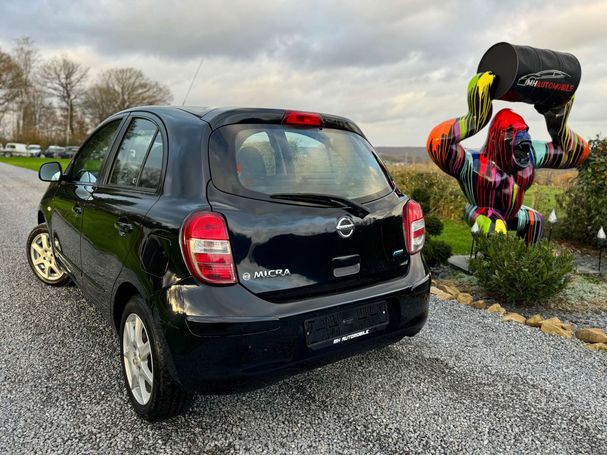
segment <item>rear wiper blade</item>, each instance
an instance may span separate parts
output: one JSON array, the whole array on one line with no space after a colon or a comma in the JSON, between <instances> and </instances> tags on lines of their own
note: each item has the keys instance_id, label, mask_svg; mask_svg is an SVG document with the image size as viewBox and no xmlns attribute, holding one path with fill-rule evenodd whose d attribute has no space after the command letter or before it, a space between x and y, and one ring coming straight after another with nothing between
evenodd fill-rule
<instances>
[{"instance_id":1,"label":"rear wiper blade","mask_svg":"<svg viewBox=\"0 0 607 455\"><path fill-rule=\"evenodd\" d=\"M274 199L279 199L323 204L335 207L341 207L347 209L353 214L362 219L370 213L363 205L349 199L343 197L330 195L311 193L277 193L269 196Z\"/></svg>"}]
</instances>

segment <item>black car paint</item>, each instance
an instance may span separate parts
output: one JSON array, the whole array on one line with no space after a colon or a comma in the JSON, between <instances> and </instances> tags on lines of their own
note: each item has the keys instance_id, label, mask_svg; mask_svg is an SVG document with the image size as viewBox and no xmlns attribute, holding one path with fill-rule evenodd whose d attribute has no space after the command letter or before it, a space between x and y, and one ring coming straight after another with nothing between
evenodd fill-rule
<instances>
[{"instance_id":1,"label":"black car paint","mask_svg":"<svg viewBox=\"0 0 607 455\"><path fill-rule=\"evenodd\" d=\"M393 256L394 252L402 249L402 199L395 192L365 205L372 213L363 219L351 215L342 208L334 208L296 205L274 200L250 200L242 207L242 197L220 192L210 183L207 194L213 208L225 216L231 231L234 256L240 275L257 270L290 270L290 276L278 276L255 280L241 280L241 284L251 292L272 301L290 300L314 293L318 287L335 291L351 286L361 286L361 276L372 282L406 273L409 260L408 255ZM359 255L360 272L345 279L335 276L336 259ZM335 229L338 219L348 215L357 225L351 238L341 240L336 236ZM255 245L251 245L251 239L264 237L269 237L268 241ZM395 240L392 235L395 231L401 234L401 238ZM383 229L383 224L392 224L393 229Z\"/></svg>"},{"instance_id":2,"label":"black car paint","mask_svg":"<svg viewBox=\"0 0 607 455\"><path fill-rule=\"evenodd\" d=\"M285 111L270 109L182 109L170 107L148 107L125 111L107 120L123 119L97 184L72 183L65 178L50 185L41 202L38 218L46 221L53 238L58 238L61 248L55 248L55 253L73 279L116 329L125 301L134 293L140 294L151 305L156 324L163 336L160 341L171 355L169 367L176 380L187 389L209 391L221 390L233 382L260 384L267 378L276 378L292 371L307 368L375 346L390 343L420 330L427 316L430 276L422 255L392 254L402 249L403 237L381 239L386 246L373 253L373 243L367 239L366 253L385 255L396 266L380 268L365 281L350 278L313 289L290 287L307 274L313 278L320 264L300 253L305 266L295 270L288 285L278 279L228 286L212 286L199 283L191 277L181 254L179 234L183 221L191 212L213 210L226 214L231 241L238 242L232 231L232 224L240 223L242 229L254 229L255 213L247 213L247 199L218 191L211 182L208 158L209 139L214 129L233 123L280 123ZM162 131L164 142L164 162L161 183L157 192L129 190L108 185L109 166L129 122L135 116L153 120ZM316 352L306 349L303 320L333 311L341 306L379 300L387 300L391 323L385 331ZM316 211L332 221L348 213L340 208L324 208L273 201L255 205L258 217L267 221L267 212ZM402 208L407 199L395 186L393 192L372 204L390 215L385 222L400 224ZM349 130L364 137L358 127L347 119L323 115L325 126ZM352 251L333 240L330 253L336 257L348 257ZM306 222L299 231L294 224L283 242L306 235ZM280 261L261 258L264 267L278 266ZM281 251L279 244L272 252ZM80 244L81 254L75 254Z\"/></svg>"}]
</instances>

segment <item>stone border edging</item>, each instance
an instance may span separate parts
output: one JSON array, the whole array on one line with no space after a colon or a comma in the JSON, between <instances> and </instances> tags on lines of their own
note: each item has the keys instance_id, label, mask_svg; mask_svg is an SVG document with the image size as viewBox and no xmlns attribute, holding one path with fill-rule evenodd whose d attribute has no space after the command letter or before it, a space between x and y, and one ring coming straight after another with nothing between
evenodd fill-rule
<instances>
[{"instance_id":1,"label":"stone border edging","mask_svg":"<svg viewBox=\"0 0 607 455\"><path fill-rule=\"evenodd\" d=\"M532 327L538 328L544 333L563 337L569 339L576 338L583 342L586 349L593 351L607 351L607 335L603 329L597 328L580 328L574 331L574 326L570 323L560 321L558 317L545 318L538 314L533 315L528 318L516 312L509 312L497 302L487 307L485 300L474 300L472 294L461 292L455 287L441 283L437 283L431 287L431 294L442 300L454 300L464 305L477 309L485 310L490 313L499 315L504 322L513 322L522 324Z\"/></svg>"}]
</instances>

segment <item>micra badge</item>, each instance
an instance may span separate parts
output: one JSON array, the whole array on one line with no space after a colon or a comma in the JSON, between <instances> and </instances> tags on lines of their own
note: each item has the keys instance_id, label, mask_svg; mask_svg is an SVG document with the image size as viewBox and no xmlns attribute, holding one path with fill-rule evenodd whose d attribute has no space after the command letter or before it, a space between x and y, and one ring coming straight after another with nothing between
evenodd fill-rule
<instances>
[{"instance_id":1,"label":"micra badge","mask_svg":"<svg viewBox=\"0 0 607 455\"><path fill-rule=\"evenodd\" d=\"M254 271L252 275L246 271L242 276L243 280L247 281L251 279L261 279L268 278L285 277L291 275L289 269L276 269L272 270Z\"/></svg>"}]
</instances>

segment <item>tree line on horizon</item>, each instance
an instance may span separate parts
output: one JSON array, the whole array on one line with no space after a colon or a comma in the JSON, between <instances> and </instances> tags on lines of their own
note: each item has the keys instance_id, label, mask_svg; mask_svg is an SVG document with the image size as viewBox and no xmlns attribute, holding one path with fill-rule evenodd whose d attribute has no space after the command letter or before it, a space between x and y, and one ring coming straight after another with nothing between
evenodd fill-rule
<instances>
[{"instance_id":1,"label":"tree line on horizon","mask_svg":"<svg viewBox=\"0 0 607 455\"><path fill-rule=\"evenodd\" d=\"M169 104L173 98L170 89L165 85L150 79L140 70L132 67L107 69L91 80L89 73L90 68L64 54L43 61L33 40L26 36L16 40L13 48L9 51L0 50L0 143L21 142L28 144L39 144L43 147L53 144L62 145L80 145L90 129L115 112L139 105Z\"/></svg>"}]
</instances>

